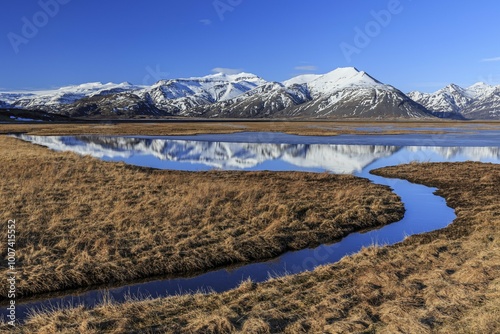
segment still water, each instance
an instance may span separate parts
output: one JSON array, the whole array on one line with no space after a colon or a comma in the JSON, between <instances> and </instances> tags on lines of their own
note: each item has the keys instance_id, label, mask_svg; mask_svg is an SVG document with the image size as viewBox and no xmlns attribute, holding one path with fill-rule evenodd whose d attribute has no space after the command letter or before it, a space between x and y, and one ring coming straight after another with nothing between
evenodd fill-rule
<instances>
[{"instance_id":1,"label":"still water","mask_svg":"<svg viewBox=\"0 0 500 334\"><path fill-rule=\"evenodd\" d=\"M287 171L327 172L359 175L376 166L396 165L413 161L450 162L468 160L499 163L500 159L500 133L495 136L479 135L468 135L443 137L443 135L399 135L315 137L295 136L276 133L238 133L226 135L208 135L185 137L153 137L67 136L50 137L19 135L19 138L59 151L70 151L99 158L108 161L122 161L128 164L162 169L200 171L213 169L254 171L258 170Z\"/></svg>"}]
</instances>

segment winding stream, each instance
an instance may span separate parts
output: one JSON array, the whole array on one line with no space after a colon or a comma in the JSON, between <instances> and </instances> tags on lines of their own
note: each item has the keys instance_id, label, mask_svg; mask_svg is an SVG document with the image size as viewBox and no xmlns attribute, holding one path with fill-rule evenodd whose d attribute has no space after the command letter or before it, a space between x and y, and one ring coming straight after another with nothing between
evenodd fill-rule
<instances>
[{"instance_id":1,"label":"winding stream","mask_svg":"<svg viewBox=\"0 0 500 334\"><path fill-rule=\"evenodd\" d=\"M192 277L164 279L103 290L97 290L61 297L22 302L18 301L16 307L16 317L23 320L30 308L45 308L82 304L91 308L109 296L118 303L131 296L135 297L148 296L159 297L195 291L226 291L237 287L241 281L250 278L255 282L264 282L271 276L294 274L313 269L317 266L336 262L344 256L358 252L361 248L375 244L394 244L413 234L423 233L446 227L455 217L454 211L447 206L444 199L433 194L436 189L411 183L404 180L384 178L370 174L372 169L414 161L460 161L471 160L500 163L500 152L498 134L487 138L480 138L481 146L465 147L462 142L452 140L435 146L436 142L425 143L425 136L419 140L412 137L411 141L418 140L419 146L402 146L407 142L399 142L393 137L392 145L386 145L387 136L370 144L344 145L342 136L329 137L325 143L325 137L304 137L272 134L263 142L263 135L250 134L195 136L183 138L121 137L39 137L20 135L21 139L40 144L55 150L69 150L84 154L88 154L110 161L124 161L130 164L169 169L194 170L219 169L258 170L291 170L317 172L349 173L370 179L374 183L389 186L400 196L406 210L404 218L400 221L365 233L352 233L338 242L311 249L289 252L268 261L212 271ZM3 306L0 312L4 317L7 311Z\"/></svg>"}]
</instances>

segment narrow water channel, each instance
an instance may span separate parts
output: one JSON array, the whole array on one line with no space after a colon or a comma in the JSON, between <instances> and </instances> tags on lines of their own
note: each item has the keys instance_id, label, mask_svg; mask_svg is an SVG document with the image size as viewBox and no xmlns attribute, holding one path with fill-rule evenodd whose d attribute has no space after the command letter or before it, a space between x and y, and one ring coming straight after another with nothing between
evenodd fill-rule
<instances>
[{"instance_id":1,"label":"narrow water channel","mask_svg":"<svg viewBox=\"0 0 500 334\"><path fill-rule=\"evenodd\" d=\"M446 227L455 217L454 211L447 206L444 199L433 194L436 189L414 184L404 180L384 178L370 174L372 169L414 161L456 161L473 160L500 163L500 148L495 146L468 147L458 146L407 146L378 144L374 145L351 145L331 143L311 144L311 137L302 137L306 143L274 142L268 143L245 141L231 142L231 135L220 136L225 141L201 140L197 136L179 139L132 137L48 137L18 136L22 139L57 150L69 150L84 154L89 154L109 161L124 161L131 164L160 168L189 170L224 169L259 170L291 170L315 172L327 171L337 173L349 173L370 179L374 183L391 187L404 203L406 211L403 220L365 233L352 233L338 242L309 249L285 253L281 256L268 261L249 264L234 268L217 270L187 278L164 279L103 290L96 290L54 298L17 303L17 318L23 320L30 308L38 309L74 305L94 306L109 297L118 302L122 302L128 298L145 296L160 297L196 291L226 291L237 287L240 282L249 278L256 282L266 281L269 277L294 274L313 269L317 266L336 262L344 256L358 252L361 248L376 244L389 245L402 241L405 237ZM3 306L0 313L5 316L6 310Z\"/></svg>"}]
</instances>

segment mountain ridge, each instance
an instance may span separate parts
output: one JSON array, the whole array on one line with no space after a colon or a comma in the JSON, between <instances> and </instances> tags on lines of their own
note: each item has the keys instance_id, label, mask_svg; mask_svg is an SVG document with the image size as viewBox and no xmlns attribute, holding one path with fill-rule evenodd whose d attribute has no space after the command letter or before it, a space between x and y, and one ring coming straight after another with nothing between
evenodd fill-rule
<instances>
[{"instance_id":1,"label":"mountain ridge","mask_svg":"<svg viewBox=\"0 0 500 334\"><path fill-rule=\"evenodd\" d=\"M489 85L483 82L479 82L466 88L454 84L450 84L443 88L433 93L425 93L414 91L407 94L410 98L424 106L438 117L451 118L480 119L500 119L500 86Z\"/></svg>"},{"instance_id":2,"label":"mountain ridge","mask_svg":"<svg viewBox=\"0 0 500 334\"><path fill-rule=\"evenodd\" d=\"M101 116L115 118L142 116L172 116L214 118L286 118L290 117L309 118L427 118L442 117L459 118L490 117L493 110L500 119L500 113L496 113L497 103L500 109L500 91L485 84L477 84L465 89L455 85L450 85L435 93L412 92L407 95L391 85L385 84L365 72L353 67L341 67L324 74L303 74L281 82L268 81L252 73L223 74L217 73L205 76L161 80L149 86L140 86L125 82L118 84L96 82L63 87L54 90L19 92L0 92L0 106L36 110L73 117ZM494 99L493 103L485 99Z\"/></svg>"}]
</instances>

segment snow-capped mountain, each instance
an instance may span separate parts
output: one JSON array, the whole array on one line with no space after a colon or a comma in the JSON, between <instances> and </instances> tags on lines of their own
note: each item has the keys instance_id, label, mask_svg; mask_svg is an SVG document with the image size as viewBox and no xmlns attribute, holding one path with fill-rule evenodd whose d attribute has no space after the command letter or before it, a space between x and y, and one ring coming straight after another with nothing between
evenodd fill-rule
<instances>
[{"instance_id":1,"label":"snow-capped mountain","mask_svg":"<svg viewBox=\"0 0 500 334\"><path fill-rule=\"evenodd\" d=\"M473 103L463 108L462 113L466 118L475 119L500 119L500 85L495 87L490 87L491 89L489 94L481 96L475 99Z\"/></svg>"},{"instance_id":2,"label":"snow-capped mountain","mask_svg":"<svg viewBox=\"0 0 500 334\"><path fill-rule=\"evenodd\" d=\"M384 84L372 77L364 71L360 71L353 67L339 68L322 76L308 78L301 77L289 80L287 84L297 85L296 82L302 82L301 86L305 87L313 100L300 106L294 111L293 115L302 115L311 117L342 117L399 118L416 118L431 117L426 109L392 86Z\"/></svg>"},{"instance_id":3,"label":"snow-capped mountain","mask_svg":"<svg viewBox=\"0 0 500 334\"><path fill-rule=\"evenodd\" d=\"M109 84L93 83L76 86L70 86L50 91L0 93L0 99L10 103L15 107L35 109L77 117L100 115L113 117L118 116L151 115L189 115L191 109L200 106L208 106L214 103L231 99L262 85L266 84L266 81L253 74L243 73L232 75L219 73L199 78L189 78L166 80L162 80L151 86L135 86L128 83L116 84Z\"/></svg>"},{"instance_id":4,"label":"snow-capped mountain","mask_svg":"<svg viewBox=\"0 0 500 334\"><path fill-rule=\"evenodd\" d=\"M281 114L285 111L291 112L298 106L306 102L311 100L308 90L300 86L285 87L282 83L274 82L268 82L235 98L210 105L210 106L196 108L191 111L191 115L195 115L207 117L235 117L239 118L246 117L256 118L271 117Z\"/></svg>"},{"instance_id":5,"label":"snow-capped mountain","mask_svg":"<svg viewBox=\"0 0 500 334\"><path fill-rule=\"evenodd\" d=\"M500 86L495 87L480 83L464 89L456 85L450 85L433 94L414 92L406 95L393 86L382 83L365 72L352 67L337 69L325 74L311 74L301 75L282 82L269 82L254 74L244 73L229 75L220 73L201 77L161 80L151 86L136 86L128 83L114 84L92 83L45 91L21 92L0 92L0 108L21 108L42 111L75 117L97 116L112 117L133 117L139 115L161 116L263 118L384 118L427 118L435 116L461 118L500 118Z\"/></svg>"},{"instance_id":6,"label":"snow-capped mountain","mask_svg":"<svg viewBox=\"0 0 500 334\"><path fill-rule=\"evenodd\" d=\"M104 84L97 82L64 87L53 90L22 92L14 92L4 93L0 92L0 99L15 107L27 109L35 109L57 113L62 110L67 106L77 102L82 99L97 96L111 95L126 92L133 92L142 88L126 82L118 84L110 83Z\"/></svg>"},{"instance_id":7,"label":"snow-capped mountain","mask_svg":"<svg viewBox=\"0 0 500 334\"><path fill-rule=\"evenodd\" d=\"M415 91L408 94L413 100L423 105L437 116L442 117L446 117L478 119L498 119L500 116L500 86L492 86L481 82L473 85L467 88L463 88L454 84L449 85L433 93L424 93Z\"/></svg>"},{"instance_id":8,"label":"snow-capped mountain","mask_svg":"<svg viewBox=\"0 0 500 334\"><path fill-rule=\"evenodd\" d=\"M454 84L452 84L432 94L417 92L412 92L408 94L409 97L436 113L442 117L448 117L460 114L460 110L469 104L470 104L473 98L466 90Z\"/></svg>"},{"instance_id":9,"label":"snow-capped mountain","mask_svg":"<svg viewBox=\"0 0 500 334\"><path fill-rule=\"evenodd\" d=\"M363 71L360 71L353 67L347 67L345 68L338 68L326 74L316 77L309 77L313 80L308 80L302 76L298 78L292 78L291 81L306 81L302 83L306 85L314 97L318 97L333 94L340 90L357 88L366 89L377 88L385 90L391 89L392 87L383 84L378 81Z\"/></svg>"},{"instance_id":10,"label":"snow-capped mountain","mask_svg":"<svg viewBox=\"0 0 500 334\"><path fill-rule=\"evenodd\" d=\"M498 86L492 85L487 84L483 82L479 82L467 88L466 91L471 97L477 99L481 99L486 97L493 93L497 88L498 90Z\"/></svg>"},{"instance_id":11,"label":"snow-capped mountain","mask_svg":"<svg viewBox=\"0 0 500 334\"><path fill-rule=\"evenodd\" d=\"M289 117L307 117L322 118L326 117L345 118L353 117L398 118L413 118L432 117L425 108L413 101L400 91L393 87L380 82L364 72L352 67L339 68L324 75L304 75L293 78L282 83L268 83L234 99L214 104L208 108L195 110L198 115L213 117L219 116L230 117L266 117L270 116Z\"/></svg>"},{"instance_id":12,"label":"snow-capped mountain","mask_svg":"<svg viewBox=\"0 0 500 334\"><path fill-rule=\"evenodd\" d=\"M266 84L265 80L255 75L248 73L242 73L234 75L230 75L219 73L199 78L191 78L167 80L162 80L140 92L140 96L150 99L157 108L164 111L181 115L188 114L190 109L196 107L209 105L217 102L226 101L237 97L259 86Z\"/></svg>"}]
</instances>

